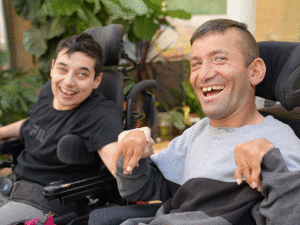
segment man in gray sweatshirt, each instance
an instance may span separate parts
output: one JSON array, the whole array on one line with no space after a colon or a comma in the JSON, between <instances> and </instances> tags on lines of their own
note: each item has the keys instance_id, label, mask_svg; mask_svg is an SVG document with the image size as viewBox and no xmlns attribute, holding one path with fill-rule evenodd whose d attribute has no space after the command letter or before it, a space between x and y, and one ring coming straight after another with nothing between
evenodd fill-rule
<instances>
[{"instance_id":1,"label":"man in gray sweatshirt","mask_svg":"<svg viewBox=\"0 0 300 225\"><path fill-rule=\"evenodd\" d=\"M149 157L151 147L144 134L138 130L123 134L124 138L119 142L123 145L115 156L115 162L122 155L118 162L116 175L121 196L131 201L148 200L162 200L163 204L154 218L135 219L125 222L125 224L220 224L298 224L300 217L300 205L298 200L300 192L300 142L290 127L278 121L271 116L263 117L256 108L254 99L255 87L263 80L266 70L265 64L259 56L258 46L254 38L248 30L245 24L225 19L209 20L196 30L191 39L192 46L190 64L191 70L190 81L196 93L206 117L187 130L180 136L171 141L167 149ZM262 178L261 193L256 190L258 183L249 181L250 186L242 180L240 175L243 171L246 178L250 176L241 168L237 173L234 153L238 154L240 150L254 143L264 146L257 156L262 163Z\"/></svg>"}]
</instances>

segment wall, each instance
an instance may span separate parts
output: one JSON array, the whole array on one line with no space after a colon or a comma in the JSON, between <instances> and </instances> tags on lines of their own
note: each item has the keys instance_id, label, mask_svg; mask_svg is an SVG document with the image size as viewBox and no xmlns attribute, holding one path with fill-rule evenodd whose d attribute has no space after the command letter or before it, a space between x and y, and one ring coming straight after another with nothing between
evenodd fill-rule
<instances>
[{"instance_id":1,"label":"wall","mask_svg":"<svg viewBox=\"0 0 300 225\"><path fill-rule=\"evenodd\" d=\"M256 11L257 9L256 18L256 31L255 36L257 41L264 41L268 40L281 41L299 41L300 33L300 2L295 0L257 0L257 4Z\"/></svg>"}]
</instances>

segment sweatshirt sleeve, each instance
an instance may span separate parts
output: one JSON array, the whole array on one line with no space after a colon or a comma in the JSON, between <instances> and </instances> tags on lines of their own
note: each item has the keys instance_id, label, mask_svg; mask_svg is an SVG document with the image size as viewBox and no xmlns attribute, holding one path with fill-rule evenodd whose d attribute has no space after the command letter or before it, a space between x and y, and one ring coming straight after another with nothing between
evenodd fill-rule
<instances>
[{"instance_id":1,"label":"sweatshirt sleeve","mask_svg":"<svg viewBox=\"0 0 300 225\"><path fill-rule=\"evenodd\" d=\"M164 201L171 197L171 193L169 190L166 179L164 178L162 174L156 166L151 160L150 158L142 159L139 162L139 167L133 168L132 174L124 175L123 172L123 157L121 157L118 162L117 167L117 182L120 194L124 198L131 201L138 201L159 200Z\"/></svg>"},{"instance_id":2,"label":"sweatshirt sleeve","mask_svg":"<svg viewBox=\"0 0 300 225\"><path fill-rule=\"evenodd\" d=\"M263 201L255 206L252 211L254 217L256 221L257 225L263 225L261 224L272 225L298 224L300 220L300 171L290 172L286 166L282 156L279 150L275 148L267 153L264 157L262 164L262 190L261 192L264 197Z\"/></svg>"}]
</instances>

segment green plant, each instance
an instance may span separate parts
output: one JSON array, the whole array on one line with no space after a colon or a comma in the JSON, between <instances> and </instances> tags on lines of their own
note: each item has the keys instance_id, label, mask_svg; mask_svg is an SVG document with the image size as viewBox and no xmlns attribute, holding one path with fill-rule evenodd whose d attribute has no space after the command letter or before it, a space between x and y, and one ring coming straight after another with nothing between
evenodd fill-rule
<instances>
[{"instance_id":1,"label":"green plant","mask_svg":"<svg viewBox=\"0 0 300 225\"><path fill-rule=\"evenodd\" d=\"M190 125L189 123L188 116L187 118L184 112L184 107L177 107L175 108L174 108L168 112L170 116L170 121L172 125L173 126L177 129L182 132Z\"/></svg>"},{"instance_id":2,"label":"green plant","mask_svg":"<svg viewBox=\"0 0 300 225\"><path fill-rule=\"evenodd\" d=\"M204 118L205 116L203 112L197 96L196 95L192 86L190 83L189 79L190 69L189 62L186 62L185 65L186 70L185 79L183 83L182 84L185 94L185 105L189 106L190 108L190 113L196 113L200 118Z\"/></svg>"},{"instance_id":3,"label":"green plant","mask_svg":"<svg viewBox=\"0 0 300 225\"><path fill-rule=\"evenodd\" d=\"M190 108L187 106L183 106L181 107L176 107L171 110L167 112L160 112L158 116L159 120L158 128L158 132L157 135L161 142L162 141L169 141L181 134L182 134L184 130L191 126L192 126L192 124L189 118L190 114Z\"/></svg>"},{"instance_id":4,"label":"green plant","mask_svg":"<svg viewBox=\"0 0 300 225\"><path fill-rule=\"evenodd\" d=\"M2 67L6 64L7 64L9 58L8 51L2 50L0 50L0 67Z\"/></svg>"},{"instance_id":5,"label":"green plant","mask_svg":"<svg viewBox=\"0 0 300 225\"><path fill-rule=\"evenodd\" d=\"M140 62L145 66L148 54L155 40L160 34L165 26L172 27L165 17L175 17L185 19L191 18L191 14L181 10L168 10L168 7L163 5L164 0L68 0L12 0L16 13L20 15L27 20L32 21L32 28L25 31L23 38L23 43L27 51L34 55L33 59L37 64L40 72L43 76L45 81L48 79L51 63L57 43L62 39L69 36L83 31L90 27L101 26L116 23L124 25L126 35L130 41L141 46L139 54L142 56ZM139 80L143 79L145 67L143 65L139 72Z\"/></svg>"},{"instance_id":6,"label":"green plant","mask_svg":"<svg viewBox=\"0 0 300 225\"><path fill-rule=\"evenodd\" d=\"M0 157L0 162L8 158L1 156Z\"/></svg>"},{"instance_id":7,"label":"green plant","mask_svg":"<svg viewBox=\"0 0 300 225\"><path fill-rule=\"evenodd\" d=\"M0 124L6 125L25 118L28 117L28 112L29 110L37 100L39 92L43 85L43 83L40 75L35 72L34 70L30 70L23 72L16 70L5 70L0 72Z\"/></svg>"}]
</instances>

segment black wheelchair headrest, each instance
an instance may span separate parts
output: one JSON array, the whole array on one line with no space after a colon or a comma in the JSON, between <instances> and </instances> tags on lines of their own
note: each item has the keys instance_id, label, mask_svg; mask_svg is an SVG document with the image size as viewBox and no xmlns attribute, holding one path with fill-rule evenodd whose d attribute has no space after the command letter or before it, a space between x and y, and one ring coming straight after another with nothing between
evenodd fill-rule
<instances>
[{"instance_id":1,"label":"black wheelchair headrest","mask_svg":"<svg viewBox=\"0 0 300 225\"><path fill-rule=\"evenodd\" d=\"M267 41L265 42L259 42L258 44L261 58L263 59L266 65L266 74L264 79L261 84L257 85L256 90L256 95L267 99L275 101L279 101L284 108L288 110L292 110L296 107L300 106L300 44L292 42L281 42Z\"/></svg>"},{"instance_id":2,"label":"black wheelchair headrest","mask_svg":"<svg viewBox=\"0 0 300 225\"><path fill-rule=\"evenodd\" d=\"M94 27L89 29L83 32L89 33L100 45L103 51L104 57L104 66L109 66L118 65L123 48L123 36L124 30L122 25L114 24L112 24L107 26L101 27Z\"/></svg>"}]
</instances>

